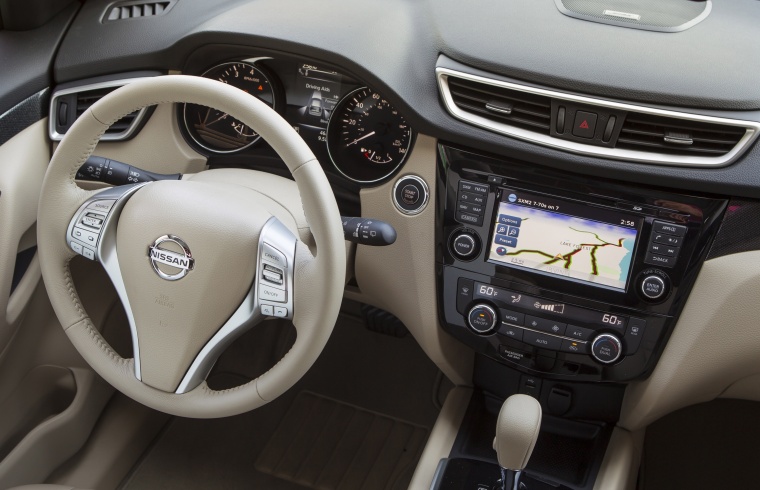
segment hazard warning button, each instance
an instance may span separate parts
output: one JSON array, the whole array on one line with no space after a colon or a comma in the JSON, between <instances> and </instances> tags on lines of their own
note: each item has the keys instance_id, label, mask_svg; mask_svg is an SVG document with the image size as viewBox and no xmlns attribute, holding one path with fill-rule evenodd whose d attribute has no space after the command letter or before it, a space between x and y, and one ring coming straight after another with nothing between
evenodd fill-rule
<instances>
[{"instance_id":1,"label":"hazard warning button","mask_svg":"<svg viewBox=\"0 0 760 490\"><path fill-rule=\"evenodd\" d=\"M594 137L598 114L581 111L577 111L575 117L572 133L574 136L591 139Z\"/></svg>"}]
</instances>

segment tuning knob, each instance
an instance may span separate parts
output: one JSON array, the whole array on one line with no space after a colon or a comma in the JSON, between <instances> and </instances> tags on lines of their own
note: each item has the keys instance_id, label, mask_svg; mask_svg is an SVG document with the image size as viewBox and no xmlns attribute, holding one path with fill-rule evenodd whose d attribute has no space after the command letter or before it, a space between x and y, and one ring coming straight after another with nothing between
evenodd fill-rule
<instances>
[{"instance_id":1,"label":"tuning knob","mask_svg":"<svg viewBox=\"0 0 760 490\"><path fill-rule=\"evenodd\" d=\"M493 308L483 303L476 305L470 309L467 318L467 322L470 328L479 334L483 335L491 333L497 327L497 314Z\"/></svg>"},{"instance_id":2,"label":"tuning knob","mask_svg":"<svg viewBox=\"0 0 760 490\"><path fill-rule=\"evenodd\" d=\"M463 260L470 260L476 257L480 251L479 240L470 233L464 232L460 232L454 236L451 242L451 247L454 254L459 258Z\"/></svg>"},{"instance_id":3,"label":"tuning knob","mask_svg":"<svg viewBox=\"0 0 760 490\"><path fill-rule=\"evenodd\" d=\"M611 364L617 361L620 357L622 353L622 345L619 339L614 334L604 333L597 336L592 343L591 353L594 358L601 363L606 364Z\"/></svg>"}]
</instances>

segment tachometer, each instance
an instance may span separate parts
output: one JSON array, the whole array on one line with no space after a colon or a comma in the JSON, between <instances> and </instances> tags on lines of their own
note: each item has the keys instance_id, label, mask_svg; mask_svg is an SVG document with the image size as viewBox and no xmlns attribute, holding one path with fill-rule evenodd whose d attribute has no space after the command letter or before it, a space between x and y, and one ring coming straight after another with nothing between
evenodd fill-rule
<instances>
[{"instance_id":1,"label":"tachometer","mask_svg":"<svg viewBox=\"0 0 760 490\"><path fill-rule=\"evenodd\" d=\"M330 156L336 168L346 177L360 183L376 182L389 176L405 162L414 134L402 114L378 93L367 87L363 87L351 92L341 100L331 116L327 132L327 143Z\"/></svg>"},{"instance_id":2,"label":"tachometer","mask_svg":"<svg viewBox=\"0 0 760 490\"><path fill-rule=\"evenodd\" d=\"M183 114L185 126L190 137L199 145L205 149L217 153L228 153L240 150L253 144L259 139L259 135L253 130L236 119L221 111L203 106L192 104L185 104ZM275 94L273 84L262 69L246 62L230 62L216 66L205 72L202 76L220 81L238 88L253 95L274 108L275 104Z\"/></svg>"}]
</instances>

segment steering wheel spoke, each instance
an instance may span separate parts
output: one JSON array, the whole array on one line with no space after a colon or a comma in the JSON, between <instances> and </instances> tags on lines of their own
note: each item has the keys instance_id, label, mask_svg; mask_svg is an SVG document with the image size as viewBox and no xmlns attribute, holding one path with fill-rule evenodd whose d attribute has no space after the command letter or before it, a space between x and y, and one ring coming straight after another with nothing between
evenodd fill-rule
<instances>
[{"instance_id":1,"label":"steering wheel spoke","mask_svg":"<svg viewBox=\"0 0 760 490\"><path fill-rule=\"evenodd\" d=\"M177 394L187 393L197 387L208 375L219 356L235 339L268 317L287 319L293 319L294 269L295 250L297 238L284 224L275 217L271 217L262 228L257 249L258 257L256 274L250 290L239 307L202 349L192 363L176 391Z\"/></svg>"}]
</instances>

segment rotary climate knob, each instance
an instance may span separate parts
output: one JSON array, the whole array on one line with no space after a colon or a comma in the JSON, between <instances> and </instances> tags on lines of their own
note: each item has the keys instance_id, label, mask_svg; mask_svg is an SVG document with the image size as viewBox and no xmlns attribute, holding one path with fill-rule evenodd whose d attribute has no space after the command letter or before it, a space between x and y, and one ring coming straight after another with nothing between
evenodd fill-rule
<instances>
[{"instance_id":1,"label":"rotary climate knob","mask_svg":"<svg viewBox=\"0 0 760 490\"><path fill-rule=\"evenodd\" d=\"M614 335L605 333L597 336L593 341L591 351L593 358L604 364L611 364L617 361L620 357L622 353L622 345L619 339Z\"/></svg>"},{"instance_id":2,"label":"rotary climate knob","mask_svg":"<svg viewBox=\"0 0 760 490\"><path fill-rule=\"evenodd\" d=\"M497 314L493 308L485 304L478 304L469 310L467 321L470 328L479 334L488 334L496 328L497 324Z\"/></svg>"}]
</instances>

